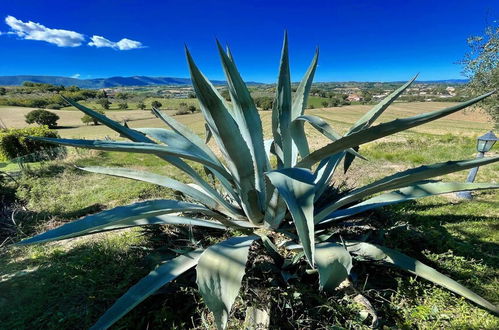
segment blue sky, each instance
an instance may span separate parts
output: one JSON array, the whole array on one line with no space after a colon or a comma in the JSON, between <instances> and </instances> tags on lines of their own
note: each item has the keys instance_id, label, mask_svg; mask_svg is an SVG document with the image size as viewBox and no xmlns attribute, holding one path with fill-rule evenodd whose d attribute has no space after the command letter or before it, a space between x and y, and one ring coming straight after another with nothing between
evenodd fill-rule
<instances>
[{"instance_id":1,"label":"blue sky","mask_svg":"<svg viewBox=\"0 0 499 330\"><path fill-rule=\"evenodd\" d=\"M457 63L467 50L466 38L471 35L481 34L487 23L499 19L499 0L458 0L454 1L398 0L302 1L291 0L271 1L207 0L203 1L91 0L25 0L21 1L3 1L0 5L0 75L15 75L20 74L78 76L82 78L141 75L187 77L188 73L183 48L186 43L201 69L211 79L223 79L214 39L229 44L244 79L250 81L273 82L276 78L283 33L286 29L289 34L292 75L294 81L299 80L306 69L316 46L320 47L320 59L315 81L391 81L406 80L419 71L421 80L461 78L461 66Z\"/></svg>"}]
</instances>

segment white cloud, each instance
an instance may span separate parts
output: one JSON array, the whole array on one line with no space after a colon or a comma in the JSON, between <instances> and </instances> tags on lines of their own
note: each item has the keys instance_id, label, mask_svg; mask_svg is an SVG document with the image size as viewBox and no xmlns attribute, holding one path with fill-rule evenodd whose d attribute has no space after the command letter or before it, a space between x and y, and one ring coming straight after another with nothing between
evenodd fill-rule
<instances>
[{"instance_id":1,"label":"white cloud","mask_svg":"<svg viewBox=\"0 0 499 330\"><path fill-rule=\"evenodd\" d=\"M78 73L75 74L70 77L72 78L76 78L76 79L80 78L81 75Z\"/></svg>"},{"instance_id":2,"label":"white cloud","mask_svg":"<svg viewBox=\"0 0 499 330\"><path fill-rule=\"evenodd\" d=\"M24 39L44 41L50 43L57 45L59 47L75 47L80 46L85 39L84 35L77 32L66 30L48 28L41 24L30 21L26 22L19 20L12 16L7 16L5 19L6 24L14 31L11 32Z\"/></svg>"},{"instance_id":3,"label":"white cloud","mask_svg":"<svg viewBox=\"0 0 499 330\"><path fill-rule=\"evenodd\" d=\"M111 41L101 36L95 35L91 37L91 42L88 43L89 46L93 46L99 48L103 47L107 47L119 50L128 50L140 48L144 48L141 42L132 40L125 38L121 39L120 41L116 42Z\"/></svg>"}]
</instances>

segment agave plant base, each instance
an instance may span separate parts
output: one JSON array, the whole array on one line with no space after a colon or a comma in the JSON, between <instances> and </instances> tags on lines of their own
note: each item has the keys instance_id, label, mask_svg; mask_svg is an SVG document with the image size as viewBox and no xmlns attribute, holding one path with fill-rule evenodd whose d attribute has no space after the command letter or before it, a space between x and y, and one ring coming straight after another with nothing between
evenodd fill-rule
<instances>
[{"instance_id":1,"label":"agave plant base","mask_svg":"<svg viewBox=\"0 0 499 330\"><path fill-rule=\"evenodd\" d=\"M282 51L272 115L272 139L264 140L262 124L257 109L249 91L238 72L230 51L218 46L231 100L230 105L198 68L187 49L186 54L192 81L210 135L214 139L222 157L217 157L204 140L173 118L155 109L154 113L170 128L129 128L75 102L66 100L72 105L132 141L86 140L38 138L56 144L90 149L151 154L185 172L193 181L189 184L157 174L122 168L88 167L83 170L153 183L180 192L186 200L152 200L119 207L89 216L20 242L20 245L55 241L99 232L146 225L188 225L226 231L233 236L209 246L200 244L188 246L175 257L165 260L117 300L94 325L95 329L107 328L160 288L192 269L196 268L196 283L203 301L213 314L214 322L219 329L226 328L232 308L239 294L251 250L255 244L261 244L273 259L270 265L285 274L295 265L301 265L303 274L311 273L317 281L314 287L322 291L333 290L353 276L352 267L365 261L399 268L444 287L495 313L499 311L495 305L434 269L409 256L365 239L350 240L334 235L338 222L369 210L418 198L465 190L496 189L499 183L464 183L435 181L435 177L497 162L499 157L452 161L422 166L392 174L363 186L347 191L328 189L341 163L346 172L354 160L365 159L361 153L364 144L429 122L461 110L490 96L493 92L441 110L374 125L379 116L409 87L416 77L393 92L359 119L345 134L339 134L322 118L305 114L307 100L317 65L318 50L296 92L292 94L287 41L285 36ZM331 141L326 146L312 151L304 129L306 122ZM279 246L272 233L286 236L286 242ZM189 162L199 163L204 170L200 173Z\"/></svg>"}]
</instances>

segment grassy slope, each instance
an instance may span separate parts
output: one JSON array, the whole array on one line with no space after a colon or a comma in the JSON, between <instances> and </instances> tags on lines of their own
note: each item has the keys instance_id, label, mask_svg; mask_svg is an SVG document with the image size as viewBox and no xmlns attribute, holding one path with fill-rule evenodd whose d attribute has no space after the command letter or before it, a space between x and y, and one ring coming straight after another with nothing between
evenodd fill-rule
<instances>
[{"instance_id":1,"label":"grassy slope","mask_svg":"<svg viewBox=\"0 0 499 330\"><path fill-rule=\"evenodd\" d=\"M157 242L139 230L128 230L123 232L97 235L49 245L0 250L0 319L4 328L86 328L130 286L154 267L154 256L148 256ZM497 227L499 204L498 192L479 193L474 202L463 202L447 197L436 197L384 209L373 214L389 224L409 222L411 230L390 233L390 245L420 257L497 304L499 288L497 280L499 261L498 234ZM118 205L149 198L172 198L172 192L152 185L77 171L71 165L93 165L124 166L146 169L184 180L179 172L149 156L112 153L81 152L62 162L45 164L32 175L22 179L18 197L26 203L27 212L20 214L26 219L23 228L27 236L42 231L86 214ZM497 318L444 290L423 281L413 280L396 272L367 267L364 271L369 275L361 279L369 296L387 323L398 327L443 328L498 328L499 322ZM412 166L451 159L473 158L474 138L490 126L472 113L463 117L445 118L438 123L368 145L360 150L371 162L356 161L352 167L351 184L370 181L387 172L391 173ZM201 324L200 315L207 317L206 309L197 305L198 299L191 286L180 283L167 294L151 297L119 323L116 328L156 326L186 328ZM322 296L324 322L334 320L348 326L361 326L361 322L355 315L356 308L333 297ZM366 107L355 106L325 110L316 109L308 112L330 118L339 131L344 131ZM382 120L408 112L420 112L441 104L396 104ZM499 181L499 164L481 168L476 181ZM196 132L203 133L203 127L199 115L185 115L176 118L191 125ZM156 119L133 122L131 126L160 126ZM99 136L101 127L89 127L82 133ZM326 142L316 133L310 133L319 146ZM464 180L466 172L449 176L454 180ZM269 126L270 112L263 112L265 127ZM300 303L296 297L288 301L293 307ZM183 315L193 315L192 322ZM194 232L198 239L204 235Z\"/></svg>"}]
</instances>

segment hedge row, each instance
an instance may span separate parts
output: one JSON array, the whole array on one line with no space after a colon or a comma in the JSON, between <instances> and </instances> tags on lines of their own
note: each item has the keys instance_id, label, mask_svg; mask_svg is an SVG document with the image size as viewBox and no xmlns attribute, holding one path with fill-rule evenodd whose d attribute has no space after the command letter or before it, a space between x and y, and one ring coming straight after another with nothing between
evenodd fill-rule
<instances>
[{"instance_id":1,"label":"hedge row","mask_svg":"<svg viewBox=\"0 0 499 330\"><path fill-rule=\"evenodd\" d=\"M59 137L57 133L46 126L40 126L38 127L28 127L20 129L12 129L0 130L0 161L7 161L22 156L39 152L42 152L53 148L53 145L44 142L32 140L27 138L28 136L47 137L55 138Z\"/></svg>"}]
</instances>

